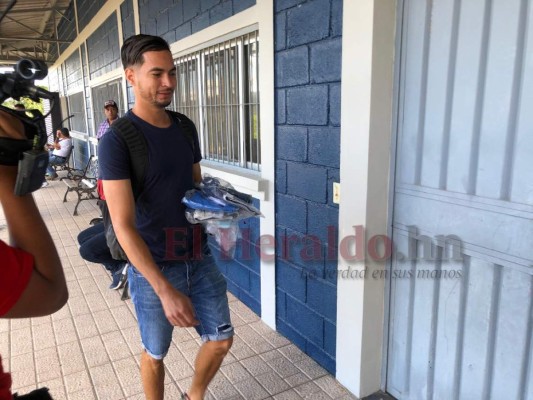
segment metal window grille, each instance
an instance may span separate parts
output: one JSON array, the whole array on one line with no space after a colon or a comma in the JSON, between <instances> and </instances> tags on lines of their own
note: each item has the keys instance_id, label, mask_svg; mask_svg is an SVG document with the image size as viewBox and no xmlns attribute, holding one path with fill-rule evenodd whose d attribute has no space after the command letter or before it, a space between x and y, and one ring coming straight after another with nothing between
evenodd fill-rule
<instances>
[{"instance_id":1,"label":"metal window grille","mask_svg":"<svg viewBox=\"0 0 533 400\"><path fill-rule=\"evenodd\" d=\"M87 129L86 126L84 102L83 92L79 92L71 95L67 97L69 113L73 115L73 119L70 119L71 129L75 131L85 133Z\"/></svg>"},{"instance_id":2,"label":"metal window grille","mask_svg":"<svg viewBox=\"0 0 533 400\"><path fill-rule=\"evenodd\" d=\"M119 116L124 115L125 109L123 104L122 85L122 79L117 79L102 85L97 86L92 88L92 101L94 120L94 128L95 136L98 131L98 128L101 122L105 119L104 110L104 105L106 101L113 100L117 103L119 111Z\"/></svg>"},{"instance_id":3,"label":"metal window grille","mask_svg":"<svg viewBox=\"0 0 533 400\"><path fill-rule=\"evenodd\" d=\"M204 159L215 161L243 168L259 171L261 165L260 152L261 141L259 123L259 110L258 55L259 33L255 31L181 57L176 60L177 72L177 87L174 103L177 110L185 114L195 122L199 132L200 142Z\"/></svg>"}]
</instances>

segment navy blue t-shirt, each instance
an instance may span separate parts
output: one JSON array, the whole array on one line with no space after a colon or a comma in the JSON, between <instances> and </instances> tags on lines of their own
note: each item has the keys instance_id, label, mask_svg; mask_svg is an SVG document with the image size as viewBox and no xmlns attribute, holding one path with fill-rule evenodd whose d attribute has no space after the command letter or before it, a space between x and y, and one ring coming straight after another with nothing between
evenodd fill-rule
<instances>
[{"instance_id":1,"label":"navy blue t-shirt","mask_svg":"<svg viewBox=\"0 0 533 400\"><path fill-rule=\"evenodd\" d=\"M196 130L194 137L194 152L189 140L173 118L170 128L158 128L140 119L130 110L126 115L144 135L148 149L148 167L145 173L144 189L136 201L136 225L141 236L147 244L155 261L162 262L181 256L186 253L190 255L192 249L193 227L185 218L185 206L180 202L186 191L194 188L192 165L199 162L202 158ZM113 124L100 141L98 148L100 180L119 180L132 178L129 153L125 141L113 129ZM186 245L179 244L186 239Z\"/></svg>"}]
</instances>

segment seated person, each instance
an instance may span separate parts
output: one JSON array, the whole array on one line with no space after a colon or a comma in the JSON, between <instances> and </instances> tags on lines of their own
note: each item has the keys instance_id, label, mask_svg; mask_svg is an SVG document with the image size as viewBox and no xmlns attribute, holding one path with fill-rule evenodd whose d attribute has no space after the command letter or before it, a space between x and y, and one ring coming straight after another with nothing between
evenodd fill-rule
<instances>
[{"instance_id":1,"label":"seated person","mask_svg":"<svg viewBox=\"0 0 533 400\"><path fill-rule=\"evenodd\" d=\"M112 281L109 288L114 290L121 289L125 284L127 280L126 270L125 269L126 265L125 261L117 260L113 259L107 245L103 223L97 223L97 224L86 229L80 232L77 239L80 245L79 252L81 257L88 261L101 264L111 273Z\"/></svg>"},{"instance_id":2,"label":"seated person","mask_svg":"<svg viewBox=\"0 0 533 400\"><path fill-rule=\"evenodd\" d=\"M103 223L98 223L80 232L77 239L80 246L79 251L82 258L90 262L103 264L106 269L112 274L112 282L109 288L114 290L121 289L125 284L127 280L126 269L126 265L125 261L113 259L107 245ZM100 179L98 183L99 202L101 207L105 207L105 197Z\"/></svg>"},{"instance_id":3,"label":"seated person","mask_svg":"<svg viewBox=\"0 0 533 400\"><path fill-rule=\"evenodd\" d=\"M66 163L71 151L72 147L72 140L70 136L69 130L66 128L62 128L57 131L57 135L56 139L53 144L45 145L50 150L49 159L49 163L46 175L52 180L58 177L53 167L55 165L60 165Z\"/></svg>"}]
</instances>

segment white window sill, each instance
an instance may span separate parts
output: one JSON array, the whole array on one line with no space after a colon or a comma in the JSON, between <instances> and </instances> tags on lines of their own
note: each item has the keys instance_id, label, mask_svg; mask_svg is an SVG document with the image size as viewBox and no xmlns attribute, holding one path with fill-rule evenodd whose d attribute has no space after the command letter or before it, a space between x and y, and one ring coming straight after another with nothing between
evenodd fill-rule
<instances>
[{"instance_id":1,"label":"white window sill","mask_svg":"<svg viewBox=\"0 0 533 400\"><path fill-rule=\"evenodd\" d=\"M250 195L260 200L267 198L267 180L261 178L260 172L250 171L210 161L202 160L201 163L202 174L208 174L214 177L220 178L230 183L237 190Z\"/></svg>"}]
</instances>

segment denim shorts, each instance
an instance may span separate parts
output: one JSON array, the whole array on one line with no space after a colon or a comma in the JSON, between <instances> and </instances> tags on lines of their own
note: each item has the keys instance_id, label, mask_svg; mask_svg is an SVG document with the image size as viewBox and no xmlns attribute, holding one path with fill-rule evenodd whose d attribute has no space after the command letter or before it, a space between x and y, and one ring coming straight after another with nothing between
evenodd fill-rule
<instances>
[{"instance_id":1,"label":"denim shorts","mask_svg":"<svg viewBox=\"0 0 533 400\"><path fill-rule=\"evenodd\" d=\"M229 339L235 333L231 322L227 294L227 282L219 270L212 255L206 245L201 260L166 262L158 265L166 278L176 289L190 298L199 324L195 328L203 341L217 341ZM131 297L136 311L143 347L150 356L156 359L163 359L168 351L171 342L173 327L166 317L159 298L147 280L132 265L128 270L128 279Z\"/></svg>"}]
</instances>

